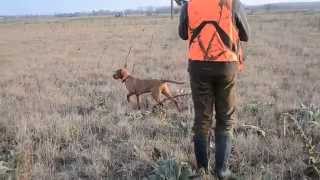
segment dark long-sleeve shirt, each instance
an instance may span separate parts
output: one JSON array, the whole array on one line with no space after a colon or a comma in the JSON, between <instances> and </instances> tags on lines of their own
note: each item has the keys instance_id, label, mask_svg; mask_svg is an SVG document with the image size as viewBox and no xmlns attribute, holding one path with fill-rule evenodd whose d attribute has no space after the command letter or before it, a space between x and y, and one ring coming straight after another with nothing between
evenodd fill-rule
<instances>
[{"instance_id":1,"label":"dark long-sleeve shirt","mask_svg":"<svg viewBox=\"0 0 320 180\"><path fill-rule=\"evenodd\" d=\"M233 13L235 18L237 29L238 27L239 32L239 36L241 41L243 41L247 42L249 39L249 27L246 16L246 13L243 6L240 1L241 0L233 0L235 1L234 4ZM180 39L187 40L188 38L188 25L189 27L188 20L188 3L186 2L182 7L180 17L179 32L179 36L182 38Z\"/></svg>"}]
</instances>

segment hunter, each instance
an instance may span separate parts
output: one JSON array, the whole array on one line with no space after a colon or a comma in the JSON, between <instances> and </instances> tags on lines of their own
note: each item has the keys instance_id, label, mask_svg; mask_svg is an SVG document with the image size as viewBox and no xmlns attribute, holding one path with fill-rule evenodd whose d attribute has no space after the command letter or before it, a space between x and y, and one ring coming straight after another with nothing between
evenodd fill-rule
<instances>
[{"instance_id":1,"label":"hunter","mask_svg":"<svg viewBox=\"0 0 320 180\"><path fill-rule=\"evenodd\" d=\"M244 8L239 0L190 0L183 4L180 17L179 32L180 37L184 40L188 40L188 56L189 62L188 71L190 76L190 80L195 113L195 117L193 129L193 136L195 156L197 161L198 173L201 175L207 176L209 172L209 137L213 122L213 108L215 108L215 117L216 121L215 134L215 173L220 180L236 178L229 169L228 161L231 153L233 134L233 130L236 120L236 83L237 73L243 70L244 59L240 41L248 42L249 38L249 27Z\"/></svg>"}]
</instances>

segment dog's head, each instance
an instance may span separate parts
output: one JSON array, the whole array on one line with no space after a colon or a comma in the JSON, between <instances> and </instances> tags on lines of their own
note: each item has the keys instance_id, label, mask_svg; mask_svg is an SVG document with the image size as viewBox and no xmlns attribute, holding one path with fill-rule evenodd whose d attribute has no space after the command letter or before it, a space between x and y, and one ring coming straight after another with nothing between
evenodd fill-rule
<instances>
[{"instance_id":1,"label":"dog's head","mask_svg":"<svg viewBox=\"0 0 320 180\"><path fill-rule=\"evenodd\" d=\"M123 81L124 81L129 77L129 73L127 69L124 68L116 70L114 74L113 73L113 78L117 80L120 79Z\"/></svg>"}]
</instances>

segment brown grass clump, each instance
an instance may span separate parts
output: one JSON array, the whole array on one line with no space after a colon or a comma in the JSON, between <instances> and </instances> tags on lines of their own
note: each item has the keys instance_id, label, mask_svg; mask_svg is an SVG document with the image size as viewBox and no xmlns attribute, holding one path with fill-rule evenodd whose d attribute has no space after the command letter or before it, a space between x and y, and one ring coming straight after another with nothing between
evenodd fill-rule
<instances>
[{"instance_id":1,"label":"brown grass clump","mask_svg":"<svg viewBox=\"0 0 320 180\"><path fill-rule=\"evenodd\" d=\"M18 179L53 179L141 179L149 176L158 162L170 162L174 159L179 164L195 165L191 139L191 129L193 122L193 110L190 96L178 97L184 112L177 113L172 103L166 101L164 108L152 109L154 102L147 96L142 97L143 109L138 111L134 103L128 104L125 97L126 91L121 83L113 80L111 76L114 70L123 66L128 50L133 47L128 59L129 69L134 65L134 75L140 77L178 80L188 82L186 54L186 43L179 39L177 33L177 18L172 21L167 17L128 17L124 18L96 17L76 19L54 19L46 21L12 22L0 24L0 139L0 177L14 177ZM283 113L288 113L295 118L308 138L315 155L320 151L319 141L320 137L318 110L320 106L319 41L319 13L282 13L251 15L249 19L252 31L252 40L247 50L247 70L239 76L238 90L239 94L239 106L238 110L239 124L255 125L267 133L265 138L257 135L254 131L238 131L231 161L232 170L245 179L272 179L295 180L316 178L313 174L304 171L310 167L310 154L305 151L305 142L298 136L295 124L288 120L284 121ZM173 92L184 94L191 93L188 83L183 86L172 85ZM306 110L301 105L312 107L313 119L306 115L300 115ZM312 164L317 167L317 161Z\"/></svg>"}]
</instances>

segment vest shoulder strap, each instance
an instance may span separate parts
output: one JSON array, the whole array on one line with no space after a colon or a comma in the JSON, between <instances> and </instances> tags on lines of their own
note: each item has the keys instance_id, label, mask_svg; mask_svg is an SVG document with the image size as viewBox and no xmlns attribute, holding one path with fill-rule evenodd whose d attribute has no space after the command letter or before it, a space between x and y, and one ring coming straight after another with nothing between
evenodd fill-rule
<instances>
[{"instance_id":1,"label":"vest shoulder strap","mask_svg":"<svg viewBox=\"0 0 320 180\"><path fill-rule=\"evenodd\" d=\"M232 41L228 34L222 29L218 23L219 22L213 21L203 21L199 26L194 29L190 29L190 30L192 33L192 35L189 42L189 47L190 47L195 39L196 38L199 36L203 28L207 25L213 25L215 28L222 41L227 48L234 52L238 51L237 50L235 43L233 42Z\"/></svg>"}]
</instances>

